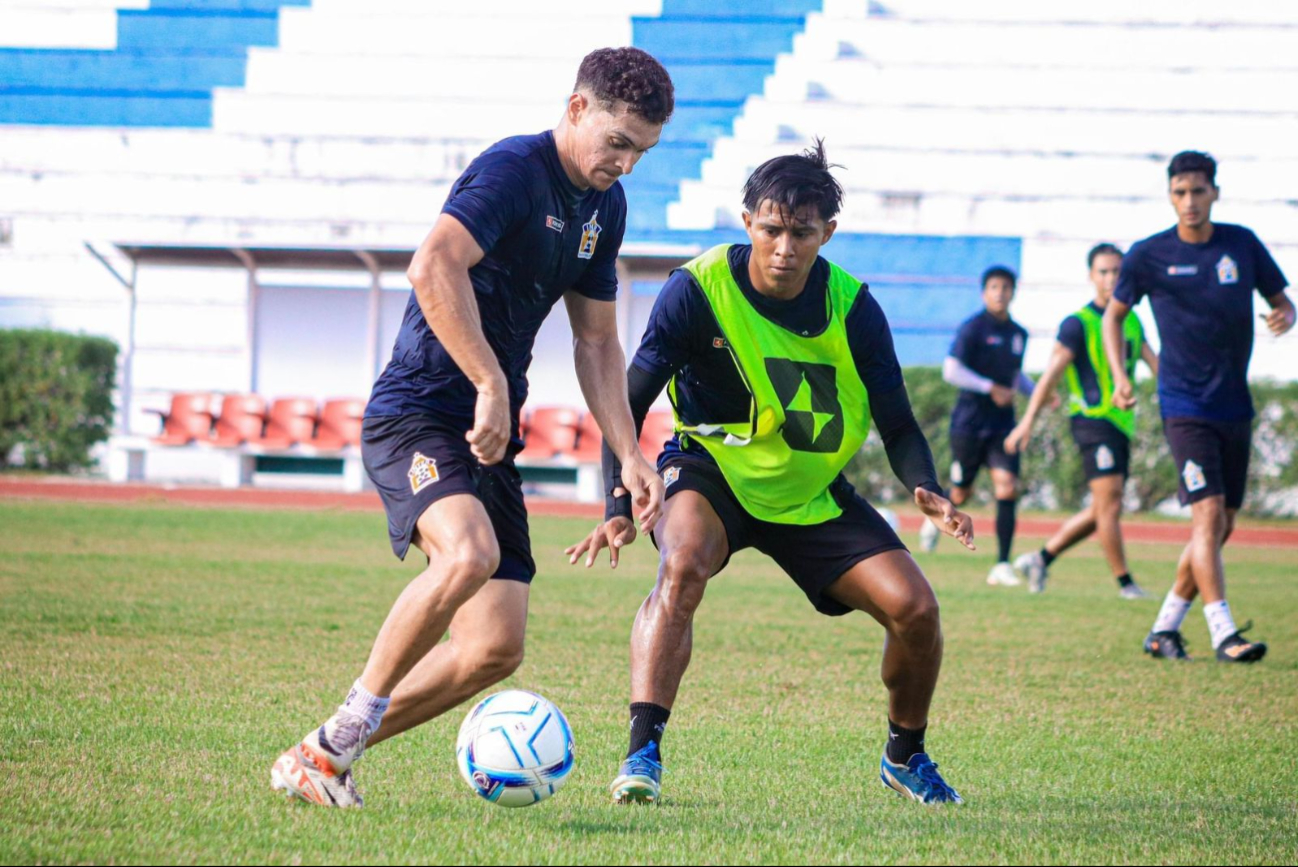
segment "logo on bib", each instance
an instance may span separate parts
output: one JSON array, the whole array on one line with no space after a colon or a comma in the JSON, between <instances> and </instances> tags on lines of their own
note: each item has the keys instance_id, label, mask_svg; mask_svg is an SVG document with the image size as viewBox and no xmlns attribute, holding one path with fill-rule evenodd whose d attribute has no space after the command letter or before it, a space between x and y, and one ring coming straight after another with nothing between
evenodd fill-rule
<instances>
[{"instance_id":1,"label":"logo on bib","mask_svg":"<svg viewBox=\"0 0 1298 867\"><path fill-rule=\"evenodd\" d=\"M835 453L841 447L845 432L845 425L842 408L839 403L835 369L832 365L772 358L765 359L767 374L784 410L785 418L781 434L787 445L795 451L818 453Z\"/></svg>"},{"instance_id":2,"label":"logo on bib","mask_svg":"<svg viewBox=\"0 0 1298 867\"><path fill-rule=\"evenodd\" d=\"M408 472L408 476L413 494L417 494L425 488L439 480L439 476L435 460L416 452L412 460L411 466Z\"/></svg>"},{"instance_id":3,"label":"logo on bib","mask_svg":"<svg viewBox=\"0 0 1298 867\"><path fill-rule=\"evenodd\" d=\"M1115 464L1114 454L1107 445L1101 445L1096 452L1096 464L1098 469L1103 470L1110 470L1114 468Z\"/></svg>"},{"instance_id":4,"label":"logo on bib","mask_svg":"<svg viewBox=\"0 0 1298 867\"><path fill-rule=\"evenodd\" d=\"M577 255L581 259L589 259L593 257L599 236L602 231L602 226L597 222L598 209L592 215L589 221L582 225L583 230Z\"/></svg>"},{"instance_id":5,"label":"logo on bib","mask_svg":"<svg viewBox=\"0 0 1298 867\"><path fill-rule=\"evenodd\" d=\"M1236 284L1239 280L1239 276L1237 263L1227 255L1223 255L1216 265L1218 280L1220 285Z\"/></svg>"},{"instance_id":6,"label":"logo on bib","mask_svg":"<svg viewBox=\"0 0 1298 867\"><path fill-rule=\"evenodd\" d=\"M1202 489L1206 486L1206 479L1202 467L1192 460L1187 460L1183 468L1182 477L1188 492L1196 492Z\"/></svg>"}]
</instances>

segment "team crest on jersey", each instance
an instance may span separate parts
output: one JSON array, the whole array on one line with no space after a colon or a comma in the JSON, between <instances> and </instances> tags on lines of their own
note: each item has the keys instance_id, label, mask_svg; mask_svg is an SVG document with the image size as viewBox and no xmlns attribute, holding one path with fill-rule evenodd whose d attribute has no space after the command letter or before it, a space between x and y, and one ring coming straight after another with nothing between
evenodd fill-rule
<instances>
[{"instance_id":1,"label":"team crest on jersey","mask_svg":"<svg viewBox=\"0 0 1298 867\"><path fill-rule=\"evenodd\" d=\"M416 452L412 460L411 466L408 472L408 476L413 494L417 494L425 488L439 480L439 476L435 460Z\"/></svg>"},{"instance_id":2,"label":"team crest on jersey","mask_svg":"<svg viewBox=\"0 0 1298 867\"><path fill-rule=\"evenodd\" d=\"M1024 341L1023 336L1019 334L1015 334L1012 340L1012 353L1016 355L1021 355L1024 351Z\"/></svg>"},{"instance_id":3,"label":"team crest on jersey","mask_svg":"<svg viewBox=\"0 0 1298 867\"><path fill-rule=\"evenodd\" d=\"M1206 486L1206 479L1202 467L1192 460L1187 460L1183 469L1182 475L1187 491L1194 492L1201 490Z\"/></svg>"},{"instance_id":4,"label":"team crest on jersey","mask_svg":"<svg viewBox=\"0 0 1298 867\"><path fill-rule=\"evenodd\" d=\"M562 234L565 225L564 221L556 217L547 215L546 220L546 227Z\"/></svg>"},{"instance_id":5,"label":"team crest on jersey","mask_svg":"<svg viewBox=\"0 0 1298 867\"><path fill-rule=\"evenodd\" d=\"M1238 283L1239 276L1237 263L1227 255L1223 255L1216 265L1218 280L1219 284L1225 285Z\"/></svg>"},{"instance_id":6,"label":"team crest on jersey","mask_svg":"<svg viewBox=\"0 0 1298 867\"><path fill-rule=\"evenodd\" d=\"M669 487L679 479L680 473L680 467L673 466L666 469L663 474L664 486Z\"/></svg>"},{"instance_id":7,"label":"team crest on jersey","mask_svg":"<svg viewBox=\"0 0 1298 867\"><path fill-rule=\"evenodd\" d=\"M1114 468L1115 464L1115 458L1111 449L1106 445L1101 445L1096 452L1096 465L1099 470L1110 470Z\"/></svg>"},{"instance_id":8,"label":"team crest on jersey","mask_svg":"<svg viewBox=\"0 0 1298 867\"><path fill-rule=\"evenodd\" d=\"M589 221L582 225L583 230L577 256L581 259L589 259L593 257L599 236L602 231L602 226L597 222L598 209L592 215Z\"/></svg>"}]
</instances>

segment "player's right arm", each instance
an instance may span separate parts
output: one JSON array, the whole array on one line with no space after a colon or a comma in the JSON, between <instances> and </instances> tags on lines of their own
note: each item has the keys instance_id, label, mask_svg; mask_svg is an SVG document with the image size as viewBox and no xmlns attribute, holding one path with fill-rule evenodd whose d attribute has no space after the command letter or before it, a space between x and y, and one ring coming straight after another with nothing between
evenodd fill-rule
<instances>
[{"instance_id":1,"label":"player's right arm","mask_svg":"<svg viewBox=\"0 0 1298 867\"><path fill-rule=\"evenodd\" d=\"M1006 452L1013 454L1027 445L1030 440L1034 424L1043 407L1055 393L1055 389L1067 368L1075 360L1073 351L1057 340L1045 370L1036 385L1022 419L1005 439L1004 446Z\"/></svg>"},{"instance_id":2,"label":"player's right arm","mask_svg":"<svg viewBox=\"0 0 1298 867\"><path fill-rule=\"evenodd\" d=\"M1113 378L1113 404L1120 409L1132 409L1136 403L1132 384L1126 372L1126 342L1124 334L1124 321L1132 308L1115 297L1109 300L1102 322L1102 333L1105 352Z\"/></svg>"},{"instance_id":3,"label":"player's right arm","mask_svg":"<svg viewBox=\"0 0 1298 867\"><path fill-rule=\"evenodd\" d=\"M512 429L507 380L483 333L478 306L468 271L484 257L484 252L472 235L456 217L443 212L416 252L407 273L427 324L458 367L477 389L474 426L466 435L473 454L484 465L494 464L503 459Z\"/></svg>"}]
</instances>

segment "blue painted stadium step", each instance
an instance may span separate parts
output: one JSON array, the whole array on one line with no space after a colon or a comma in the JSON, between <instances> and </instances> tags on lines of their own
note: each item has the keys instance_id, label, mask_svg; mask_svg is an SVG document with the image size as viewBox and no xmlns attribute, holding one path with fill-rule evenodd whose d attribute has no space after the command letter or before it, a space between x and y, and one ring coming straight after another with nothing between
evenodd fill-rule
<instances>
[{"instance_id":1,"label":"blue painted stadium step","mask_svg":"<svg viewBox=\"0 0 1298 867\"><path fill-rule=\"evenodd\" d=\"M201 48L210 50L246 49L250 45L273 46L278 42L278 11L203 10L185 9L120 10L118 14L118 49L149 48Z\"/></svg>"},{"instance_id":2,"label":"blue painted stadium step","mask_svg":"<svg viewBox=\"0 0 1298 867\"><path fill-rule=\"evenodd\" d=\"M113 51L70 49L16 49L0 52L0 93L15 88L114 90L200 90L218 86L242 87L245 83L247 60L244 49L216 53L183 51Z\"/></svg>"},{"instance_id":3,"label":"blue painted stadium step","mask_svg":"<svg viewBox=\"0 0 1298 867\"><path fill-rule=\"evenodd\" d=\"M155 127L210 127L212 123L212 98L209 92L175 92L167 94L156 92L79 93L75 92L32 92L0 90L0 124Z\"/></svg>"},{"instance_id":4,"label":"blue painted stadium step","mask_svg":"<svg viewBox=\"0 0 1298 867\"><path fill-rule=\"evenodd\" d=\"M747 0L741 3L728 3L717 0L663 0L661 16L665 18L696 17L727 18L732 17L803 18L808 12L820 10L822 3L818 0Z\"/></svg>"},{"instance_id":5,"label":"blue painted stadium step","mask_svg":"<svg viewBox=\"0 0 1298 867\"><path fill-rule=\"evenodd\" d=\"M311 5L311 0L151 0L149 10L185 10L235 12L245 11L260 12L276 11L280 8L286 6L306 7Z\"/></svg>"}]
</instances>

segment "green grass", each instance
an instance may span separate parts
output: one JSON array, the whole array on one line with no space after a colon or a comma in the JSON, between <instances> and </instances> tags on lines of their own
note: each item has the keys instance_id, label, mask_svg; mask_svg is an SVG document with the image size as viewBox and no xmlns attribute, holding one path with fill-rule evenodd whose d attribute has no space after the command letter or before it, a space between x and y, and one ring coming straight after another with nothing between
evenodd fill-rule
<instances>
[{"instance_id":1,"label":"green grass","mask_svg":"<svg viewBox=\"0 0 1298 867\"><path fill-rule=\"evenodd\" d=\"M931 809L903 801L878 785L877 763L885 732L885 695L877 679L883 633L863 615L822 618L768 560L750 552L738 556L710 589L696 622L695 655L666 737L664 802L653 808L614 808L605 791L625 749L628 627L654 576L654 551L637 542L617 571L569 569L559 549L588 529L588 522L534 518L538 562L526 663L507 684L540 691L562 707L576 731L577 767L563 792L537 807L511 811L479 801L459 778L452 756L459 711L374 749L359 765L364 811L328 811L287 802L269 790L268 770L276 755L331 711L356 676L390 603L417 567L391 558L381 515L58 505L0 500L0 862L183 863L396 861L426 863L780 863L945 862L1294 863L1298 858L1298 607L1293 550L1227 549L1233 606L1273 648L1258 667L1229 667L1212 662L1198 606L1185 629L1201 660L1179 666L1145 659L1139 646L1158 604L1120 601L1093 544L1059 561L1043 597L983 584L990 556L958 554L952 544L921 560L941 599L948 652L928 735L930 751L968 802L961 808ZM1154 592L1166 592L1174 548L1133 545L1133 572Z\"/></svg>"}]
</instances>

